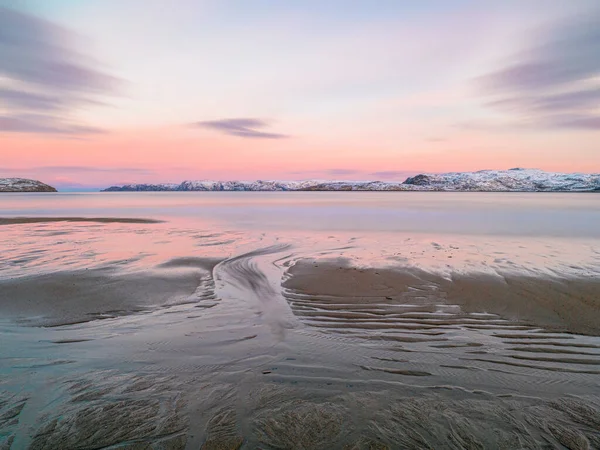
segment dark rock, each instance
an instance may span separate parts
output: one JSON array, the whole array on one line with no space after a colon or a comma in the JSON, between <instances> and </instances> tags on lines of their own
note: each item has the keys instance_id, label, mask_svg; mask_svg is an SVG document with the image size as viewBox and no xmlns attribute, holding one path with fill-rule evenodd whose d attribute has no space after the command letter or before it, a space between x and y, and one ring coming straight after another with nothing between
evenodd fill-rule
<instances>
[{"instance_id":1,"label":"dark rock","mask_svg":"<svg viewBox=\"0 0 600 450\"><path fill-rule=\"evenodd\" d=\"M417 176L407 178L403 184L416 185L421 186L425 186L431 184L431 179L429 176L422 174L418 175L415 175Z\"/></svg>"}]
</instances>

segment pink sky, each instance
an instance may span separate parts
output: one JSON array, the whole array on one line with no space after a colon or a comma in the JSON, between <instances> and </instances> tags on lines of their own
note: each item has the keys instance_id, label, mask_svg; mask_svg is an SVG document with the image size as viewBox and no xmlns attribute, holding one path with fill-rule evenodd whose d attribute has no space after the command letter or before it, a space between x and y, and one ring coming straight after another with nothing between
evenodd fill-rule
<instances>
[{"instance_id":1,"label":"pink sky","mask_svg":"<svg viewBox=\"0 0 600 450\"><path fill-rule=\"evenodd\" d=\"M253 6L235 1L177 1L178 8L165 9L163 2L148 0L142 16L137 1L0 0L0 24L12 38L0 45L0 176L32 177L65 188L98 187L134 182L179 182L186 179L376 179L401 180L416 173L528 167L565 172L600 172L600 110L600 59L600 12L593 1L476 2L467 0L429 0L416 4L383 1L377 9L365 1L337 8L315 1L295 2L274 6L258 0Z\"/></svg>"}]
</instances>

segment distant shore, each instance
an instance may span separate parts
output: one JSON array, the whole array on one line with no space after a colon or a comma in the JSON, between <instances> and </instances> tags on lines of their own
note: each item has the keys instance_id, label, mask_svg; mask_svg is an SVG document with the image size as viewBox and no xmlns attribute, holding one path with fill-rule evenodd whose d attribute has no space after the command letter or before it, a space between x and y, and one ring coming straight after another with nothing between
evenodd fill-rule
<instances>
[{"instance_id":1,"label":"distant shore","mask_svg":"<svg viewBox=\"0 0 600 450\"><path fill-rule=\"evenodd\" d=\"M242 181L215 181L211 180L185 181L180 183L132 184L108 187L104 192L133 191L254 191L420 191L481 192L589 192L600 191L600 174L562 173L547 172L533 169L511 169L503 171L486 170L475 172L457 172L438 174L420 174L402 181L337 181L315 180L291 181L270 180Z\"/></svg>"}]
</instances>

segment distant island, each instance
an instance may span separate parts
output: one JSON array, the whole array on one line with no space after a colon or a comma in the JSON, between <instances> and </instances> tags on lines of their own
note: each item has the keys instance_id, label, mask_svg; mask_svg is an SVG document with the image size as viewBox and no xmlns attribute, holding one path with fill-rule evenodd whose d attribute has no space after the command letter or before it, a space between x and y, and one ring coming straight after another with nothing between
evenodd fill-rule
<instances>
[{"instance_id":1,"label":"distant island","mask_svg":"<svg viewBox=\"0 0 600 450\"><path fill-rule=\"evenodd\" d=\"M28 179L22 178L0 178L0 193L3 192L58 192L55 188L39 181L35 180Z\"/></svg>"},{"instance_id":2,"label":"distant island","mask_svg":"<svg viewBox=\"0 0 600 450\"><path fill-rule=\"evenodd\" d=\"M366 181L326 181L320 180L286 181L185 181L181 183L145 184L130 184L109 187L103 192L134 191L443 191L466 192L583 192L600 191L600 174L566 173L556 173L533 169L514 168L509 170L485 170L474 172L456 172L437 174L430 173L417 175L400 182Z\"/></svg>"}]
</instances>

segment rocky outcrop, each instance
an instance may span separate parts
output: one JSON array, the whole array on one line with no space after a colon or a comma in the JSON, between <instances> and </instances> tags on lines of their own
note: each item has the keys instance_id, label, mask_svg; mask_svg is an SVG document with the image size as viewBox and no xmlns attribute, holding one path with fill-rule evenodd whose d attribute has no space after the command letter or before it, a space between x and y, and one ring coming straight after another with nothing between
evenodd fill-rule
<instances>
[{"instance_id":1,"label":"rocky outcrop","mask_svg":"<svg viewBox=\"0 0 600 450\"><path fill-rule=\"evenodd\" d=\"M0 178L0 192L57 192L57 190L53 187L36 180L27 179L21 178Z\"/></svg>"},{"instance_id":2,"label":"rocky outcrop","mask_svg":"<svg viewBox=\"0 0 600 450\"><path fill-rule=\"evenodd\" d=\"M431 179L428 175L422 174L420 174L413 177L408 177L404 183L405 184L409 185L422 186L426 186L430 184L431 183Z\"/></svg>"}]
</instances>

